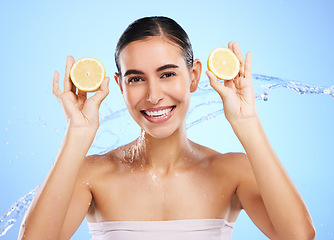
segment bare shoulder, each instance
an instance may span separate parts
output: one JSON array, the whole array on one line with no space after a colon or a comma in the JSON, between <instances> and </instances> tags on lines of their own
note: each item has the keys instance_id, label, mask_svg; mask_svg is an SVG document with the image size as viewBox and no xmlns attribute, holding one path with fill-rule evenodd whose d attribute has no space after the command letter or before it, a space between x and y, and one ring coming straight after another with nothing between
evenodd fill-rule
<instances>
[{"instance_id":1,"label":"bare shoulder","mask_svg":"<svg viewBox=\"0 0 334 240\"><path fill-rule=\"evenodd\" d=\"M235 180L236 185L236 189L237 188L244 182L252 181L254 177L253 171L247 156L247 154L239 152L228 152L230 153L225 153L220 156L216 161L217 161L217 166L221 168L221 171L224 171L225 174L232 175L234 180Z\"/></svg>"},{"instance_id":2,"label":"bare shoulder","mask_svg":"<svg viewBox=\"0 0 334 240\"><path fill-rule=\"evenodd\" d=\"M235 152L221 153L214 150L198 144L195 144L194 147L196 149L202 154L204 160L203 161L207 167L209 174L210 178L214 179L215 185L218 186L217 190L222 189L224 197L229 200L230 208L229 215L224 217L235 221L240 211L243 207L241 202L239 198L238 192L240 187L244 188L251 187L252 191L256 192L256 189L254 190L254 186L256 188L256 184L252 168L246 154L239 152Z\"/></svg>"},{"instance_id":3,"label":"bare shoulder","mask_svg":"<svg viewBox=\"0 0 334 240\"><path fill-rule=\"evenodd\" d=\"M219 181L224 185L228 181L229 186L233 191L237 192L238 188L242 185L256 185L254 174L248 158L246 154L241 152L235 152L221 153L214 150L198 144L192 143L195 150L199 152L197 155L202 155L202 160L208 168L212 176L215 176L215 180Z\"/></svg>"},{"instance_id":4,"label":"bare shoulder","mask_svg":"<svg viewBox=\"0 0 334 240\"><path fill-rule=\"evenodd\" d=\"M235 152L221 153L212 149L196 143L192 142L192 147L196 150L197 154L197 155L201 155L206 161L208 161L216 167L221 168L223 168L228 171L233 171L234 175L238 172L242 172L251 170L251 167L249 163L247 155L244 153L239 152Z\"/></svg>"},{"instance_id":5,"label":"bare shoulder","mask_svg":"<svg viewBox=\"0 0 334 240\"><path fill-rule=\"evenodd\" d=\"M106 174L108 174L117 170L121 161L122 155L121 157L122 147L121 147L119 148L118 148L103 154L96 154L87 156L84 161L81 168L80 174L82 177L95 178L98 176L102 176Z\"/></svg>"}]
</instances>

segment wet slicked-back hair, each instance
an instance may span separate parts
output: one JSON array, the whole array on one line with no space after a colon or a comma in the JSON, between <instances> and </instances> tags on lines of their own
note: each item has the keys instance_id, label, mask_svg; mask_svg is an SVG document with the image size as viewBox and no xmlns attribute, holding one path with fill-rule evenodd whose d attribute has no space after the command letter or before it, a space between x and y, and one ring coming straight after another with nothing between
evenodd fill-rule
<instances>
[{"instance_id":1,"label":"wet slicked-back hair","mask_svg":"<svg viewBox=\"0 0 334 240\"><path fill-rule=\"evenodd\" d=\"M154 17L147 17L139 19L130 24L120 37L116 47L115 55L115 59L117 70L121 77L121 70L119 62L119 56L123 48L127 46L130 43L139 40L143 40L149 37L157 36L161 36L176 44L182 50L183 56L189 69L193 66L193 52L191 44L189 38L187 34L184 30L178 23L171 19L167 17L156 16Z\"/></svg>"}]
</instances>

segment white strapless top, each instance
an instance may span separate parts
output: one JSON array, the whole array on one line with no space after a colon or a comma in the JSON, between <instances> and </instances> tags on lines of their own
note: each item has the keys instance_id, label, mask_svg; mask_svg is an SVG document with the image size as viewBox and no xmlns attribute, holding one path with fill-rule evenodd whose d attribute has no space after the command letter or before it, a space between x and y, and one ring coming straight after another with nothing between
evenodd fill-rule
<instances>
[{"instance_id":1,"label":"white strapless top","mask_svg":"<svg viewBox=\"0 0 334 240\"><path fill-rule=\"evenodd\" d=\"M186 220L158 221L117 221L93 223L88 222L89 232L92 236L92 240L158 240L204 240L231 240L234 224L223 219L188 219Z\"/></svg>"}]
</instances>

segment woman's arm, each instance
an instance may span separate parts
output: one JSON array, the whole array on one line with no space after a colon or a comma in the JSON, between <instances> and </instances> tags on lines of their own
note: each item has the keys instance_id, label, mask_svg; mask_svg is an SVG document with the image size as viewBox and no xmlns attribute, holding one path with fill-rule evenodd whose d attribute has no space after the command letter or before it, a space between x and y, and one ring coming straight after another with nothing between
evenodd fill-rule
<instances>
[{"instance_id":1,"label":"woman's arm","mask_svg":"<svg viewBox=\"0 0 334 240\"><path fill-rule=\"evenodd\" d=\"M63 225L70 217L73 221L69 224L74 227L80 225L74 221L81 221L87 211L92 197L88 189L77 183L79 172L83 164L86 155L94 139L96 131L98 128L98 110L101 103L108 93L108 77L104 82L100 88L91 98L87 99L87 94L76 89L73 85L69 77L69 71L74 62L73 57L67 57L64 82L64 91L59 90L59 76L56 71L53 81L53 92L63 106L68 126L63 142L55 161L32 203L23 221L19 235L19 239L30 239L35 240L54 239L58 239L62 236L67 236L75 231L75 230ZM76 214L72 211L68 211L69 206L76 205ZM65 229L66 233L62 233L62 229ZM74 205L73 201L77 202Z\"/></svg>"},{"instance_id":2,"label":"woman's arm","mask_svg":"<svg viewBox=\"0 0 334 240\"><path fill-rule=\"evenodd\" d=\"M222 85L211 72L207 72L211 85L220 95L223 101L225 115L244 148L254 174L257 186L252 185L250 178L245 178L238 188L237 193L241 203L252 219L259 226L263 226L263 231L272 239L314 239L315 233L311 217L304 202L271 146L264 131L256 111L255 96L252 83L251 58L251 54L247 53L245 62L237 43L229 43L229 47L238 57L241 65L239 75L232 81L226 81Z\"/></svg>"},{"instance_id":3,"label":"woman's arm","mask_svg":"<svg viewBox=\"0 0 334 240\"><path fill-rule=\"evenodd\" d=\"M272 239L314 239L315 233L311 217L303 200L271 146L261 125L260 120L257 118L243 123L239 123L233 126L234 130L245 150L253 172L254 174L257 186L252 186L246 177L240 184L238 188L237 193L243 207L257 226L268 226L260 229ZM260 222L265 219L271 223ZM256 198L258 190L260 198ZM261 211L263 207L266 211Z\"/></svg>"}]
</instances>

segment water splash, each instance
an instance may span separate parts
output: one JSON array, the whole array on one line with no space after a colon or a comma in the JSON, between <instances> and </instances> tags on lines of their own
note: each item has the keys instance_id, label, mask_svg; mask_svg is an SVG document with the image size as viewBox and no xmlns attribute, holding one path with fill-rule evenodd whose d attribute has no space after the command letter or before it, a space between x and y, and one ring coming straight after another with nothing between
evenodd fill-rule
<instances>
[{"instance_id":1,"label":"water splash","mask_svg":"<svg viewBox=\"0 0 334 240\"><path fill-rule=\"evenodd\" d=\"M125 144L131 141L132 136L128 136L128 132L129 127L133 122L125 107L115 112L108 108L109 113L104 113L105 116L100 119L100 127L95 140L91 147L92 150L101 154L111 150L117 147ZM208 80L200 82L197 90L192 96L192 104L187 116L187 129L216 117L224 113L220 98L216 92L211 87ZM334 99L334 85L327 87L317 86L279 78L257 74L253 74L253 81L256 98L258 100L268 101L270 92L275 89L280 88L284 88L296 91L299 94L315 94L328 95ZM31 203L37 191L38 186L13 204L10 208L0 219L0 237L5 235L7 232L26 211ZM133 136L138 136L135 132ZM105 147L102 143L107 144ZM46 123L42 125L45 127Z\"/></svg>"},{"instance_id":2,"label":"water splash","mask_svg":"<svg viewBox=\"0 0 334 240\"><path fill-rule=\"evenodd\" d=\"M136 159L140 159L144 160L146 158L144 157L143 156L143 150L147 149L146 148L146 142L145 135L145 131L143 130L138 138L139 139L136 139L135 143L131 145L131 146L127 151L123 151L123 156L122 160L124 163L128 163L134 167L137 163L138 165L139 163L142 168L144 163L143 161L137 161L136 164L134 164L136 160Z\"/></svg>"},{"instance_id":3,"label":"water splash","mask_svg":"<svg viewBox=\"0 0 334 240\"><path fill-rule=\"evenodd\" d=\"M268 76L257 74L253 74L253 81L258 83L255 86L255 92L257 93L256 97L257 99L261 99L267 101L269 98L269 92L274 89L282 87L285 88L293 90L302 95L303 94L321 94L328 95L332 97L334 97L334 85L327 87L317 86L290 80L282 79L275 77ZM256 89L258 85L259 89Z\"/></svg>"},{"instance_id":4,"label":"water splash","mask_svg":"<svg viewBox=\"0 0 334 240\"><path fill-rule=\"evenodd\" d=\"M35 188L22 197L10 207L8 211L3 215L1 216L0 221L0 237L5 235L7 232L26 211L30 205L38 189L38 187Z\"/></svg>"}]
</instances>

